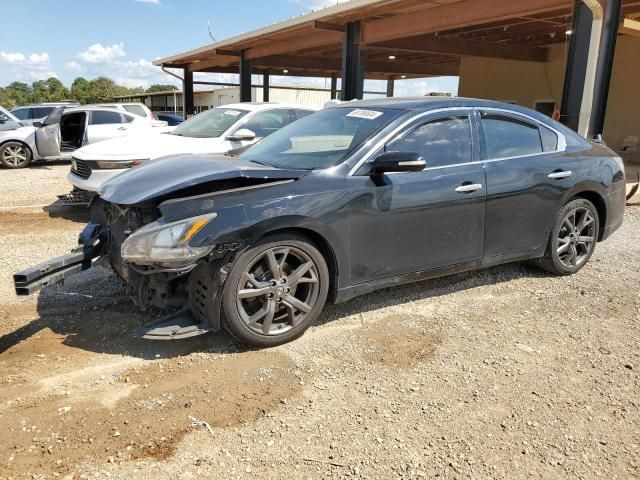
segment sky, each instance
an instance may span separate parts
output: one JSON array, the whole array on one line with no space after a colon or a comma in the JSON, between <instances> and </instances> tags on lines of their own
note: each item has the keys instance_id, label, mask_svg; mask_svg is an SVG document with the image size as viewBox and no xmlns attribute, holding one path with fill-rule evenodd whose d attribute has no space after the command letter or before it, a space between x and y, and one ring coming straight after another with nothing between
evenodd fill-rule
<instances>
[{"instance_id":1,"label":"sky","mask_svg":"<svg viewBox=\"0 0 640 480\"><path fill-rule=\"evenodd\" d=\"M178 80L166 74L152 64L153 60L211 43L208 28L209 20L214 37L219 40L275 23L329 5L336 4L336 0L197 0L22 0L18 1L2 0L4 4L2 26L0 30L0 87L15 81L31 82L55 76L68 86L78 75L90 79L100 76L107 76L124 86L146 88L155 83L180 85ZM457 92L458 80L455 76L414 80L397 81L396 95L423 95L431 91ZM273 77L272 84L303 85L319 87L330 86L327 79L305 79L290 77ZM197 74L195 80L237 82L237 75ZM385 82L368 81L364 89L378 91L386 90ZM6 21L9 19L24 19L21 21Z\"/></svg>"}]
</instances>

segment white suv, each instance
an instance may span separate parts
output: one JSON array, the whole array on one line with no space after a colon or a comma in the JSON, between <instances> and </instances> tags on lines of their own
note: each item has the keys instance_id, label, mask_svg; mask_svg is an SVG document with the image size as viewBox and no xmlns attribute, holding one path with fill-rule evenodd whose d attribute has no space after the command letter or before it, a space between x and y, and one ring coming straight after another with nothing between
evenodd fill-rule
<instances>
[{"instance_id":1,"label":"white suv","mask_svg":"<svg viewBox=\"0 0 640 480\"><path fill-rule=\"evenodd\" d=\"M110 104L96 104L96 106L121 110L125 112L133 114L143 118L152 123L153 126L164 127L168 126L166 121L158 120L147 106L142 103L112 103Z\"/></svg>"},{"instance_id":2,"label":"white suv","mask_svg":"<svg viewBox=\"0 0 640 480\"><path fill-rule=\"evenodd\" d=\"M315 108L269 103L241 103L213 108L191 118L169 132L160 133L154 128L144 134L103 142L99 145L90 145L74 152L72 163L72 168L67 178L76 189L92 192L97 192L103 183L128 169L147 161L174 154L192 154L225 153L251 145L288 124L314 112Z\"/></svg>"}]
</instances>

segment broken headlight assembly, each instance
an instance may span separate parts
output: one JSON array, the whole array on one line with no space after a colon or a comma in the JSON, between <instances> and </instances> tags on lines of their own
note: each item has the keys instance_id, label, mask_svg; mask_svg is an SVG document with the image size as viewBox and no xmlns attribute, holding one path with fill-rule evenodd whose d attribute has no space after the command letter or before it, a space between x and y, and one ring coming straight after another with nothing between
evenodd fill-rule
<instances>
[{"instance_id":1,"label":"broken headlight assembly","mask_svg":"<svg viewBox=\"0 0 640 480\"><path fill-rule=\"evenodd\" d=\"M188 245L190 241L208 224L218 215L214 213L169 223L161 223L157 221L138 230L131 235L121 244L121 257L128 262L140 265L158 265L163 267L174 268L186 266L207 255L213 249L213 245L196 247Z\"/></svg>"}]
</instances>

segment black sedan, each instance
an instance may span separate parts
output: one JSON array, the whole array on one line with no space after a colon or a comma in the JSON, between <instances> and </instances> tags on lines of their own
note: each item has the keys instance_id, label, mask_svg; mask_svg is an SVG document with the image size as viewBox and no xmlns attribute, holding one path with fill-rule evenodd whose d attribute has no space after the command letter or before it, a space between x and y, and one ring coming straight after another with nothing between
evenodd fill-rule
<instances>
[{"instance_id":1,"label":"black sedan","mask_svg":"<svg viewBox=\"0 0 640 480\"><path fill-rule=\"evenodd\" d=\"M534 111L502 103L468 99L421 99L352 102L329 108L292 123L235 158L220 156L172 156L128 171L108 183L92 206L92 221L81 235L81 245L72 254L15 275L17 293L26 295L88 267L97 256L105 256L127 284L135 304L166 309L170 314L137 332L147 338L183 338L224 328L243 343L270 347L298 338L319 316L327 300L339 302L389 286L516 261L533 260L546 271L559 275L573 275L586 265L599 241L607 239L622 223L625 200L624 169L620 158L605 146L587 141L558 123Z\"/></svg>"}]
</instances>

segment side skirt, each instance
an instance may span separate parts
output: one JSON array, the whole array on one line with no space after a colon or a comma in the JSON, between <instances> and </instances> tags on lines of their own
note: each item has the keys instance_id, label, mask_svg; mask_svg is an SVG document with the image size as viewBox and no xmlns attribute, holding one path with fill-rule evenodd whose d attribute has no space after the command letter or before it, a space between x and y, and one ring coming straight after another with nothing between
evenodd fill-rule
<instances>
[{"instance_id":1,"label":"side skirt","mask_svg":"<svg viewBox=\"0 0 640 480\"><path fill-rule=\"evenodd\" d=\"M381 289L403 285L456 274L466 272L486 269L505 264L538 258L544 254L544 249L542 253L538 252L519 252L455 265L384 278L336 290L335 304L343 303L353 298L371 293Z\"/></svg>"}]
</instances>

